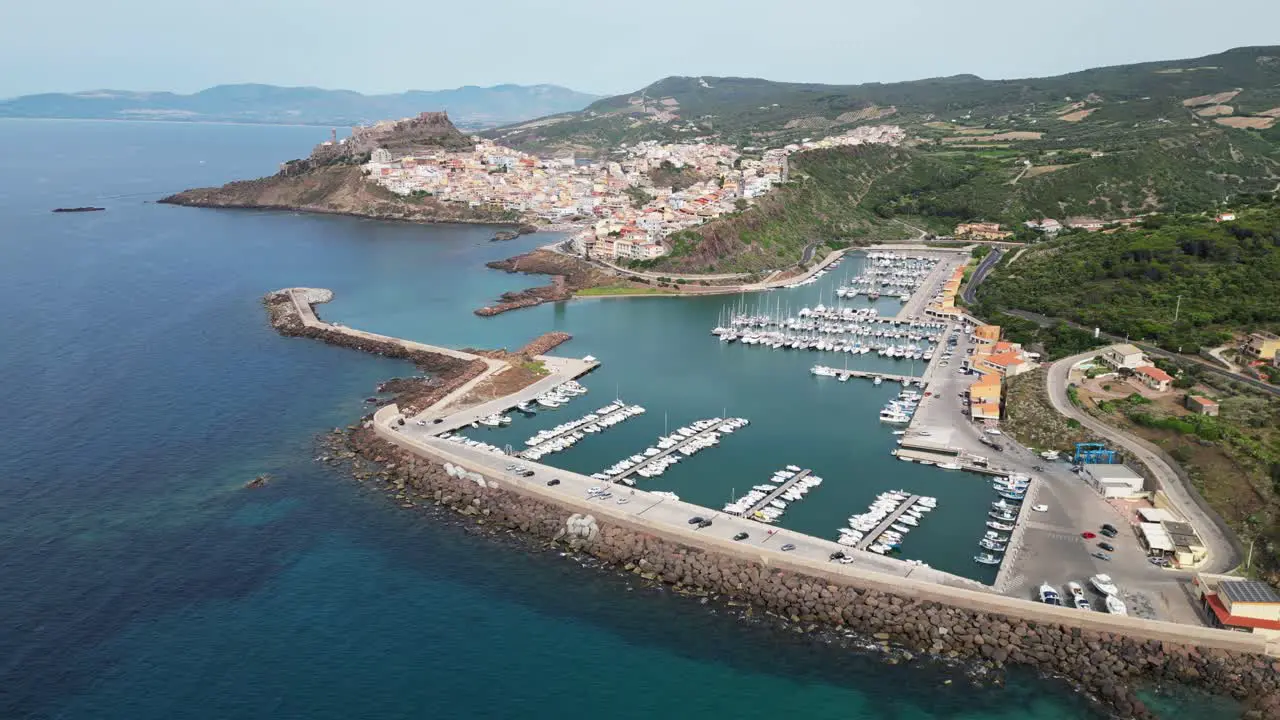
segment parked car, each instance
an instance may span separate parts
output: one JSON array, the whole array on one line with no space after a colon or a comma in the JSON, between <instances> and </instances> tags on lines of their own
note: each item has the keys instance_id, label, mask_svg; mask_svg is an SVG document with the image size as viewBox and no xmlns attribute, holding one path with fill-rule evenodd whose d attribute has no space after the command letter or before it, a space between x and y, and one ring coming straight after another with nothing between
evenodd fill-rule
<instances>
[{"instance_id":1,"label":"parked car","mask_svg":"<svg viewBox=\"0 0 1280 720\"><path fill-rule=\"evenodd\" d=\"M443 422L443 418L437 418L433 419L432 424L439 424Z\"/></svg>"},{"instance_id":2,"label":"parked car","mask_svg":"<svg viewBox=\"0 0 1280 720\"><path fill-rule=\"evenodd\" d=\"M1098 543L1098 547L1106 551L1111 552L1115 552L1115 548L1112 544L1105 542Z\"/></svg>"},{"instance_id":3,"label":"parked car","mask_svg":"<svg viewBox=\"0 0 1280 720\"><path fill-rule=\"evenodd\" d=\"M1112 529L1103 528L1100 533L1110 538L1115 538L1118 534L1116 530Z\"/></svg>"},{"instance_id":4,"label":"parked car","mask_svg":"<svg viewBox=\"0 0 1280 720\"><path fill-rule=\"evenodd\" d=\"M788 543L781 546L781 550L785 552L786 551L790 551L795 549L795 545Z\"/></svg>"},{"instance_id":5,"label":"parked car","mask_svg":"<svg viewBox=\"0 0 1280 720\"><path fill-rule=\"evenodd\" d=\"M527 478L535 475L534 471L526 469L519 472L519 476Z\"/></svg>"},{"instance_id":6,"label":"parked car","mask_svg":"<svg viewBox=\"0 0 1280 720\"><path fill-rule=\"evenodd\" d=\"M747 539L750 535L746 532L740 532L733 536L733 540L737 541L741 541Z\"/></svg>"},{"instance_id":7,"label":"parked car","mask_svg":"<svg viewBox=\"0 0 1280 720\"><path fill-rule=\"evenodd\" d=\"M1104 523L1101 527L1103 531L1118 532L1116 527L1108 523Z\"/></svg>"},{"instance_id":8,"label":"parked car","mask_svg":"<svg viewBox=\"0 0 1280 720\"><path fill-rule=\"evenodd\" d=\"M837 551L830 554L829 559L834 560L839 560L844 558L845 554L841 551Z\"/></svg>"},{"instance_id":9,"label":"parked car","mask_svg":"<svg viewBox=\"0 0 1280 720\"><path fill-rule=\"evenodd\" d=\"M713 523L711 519L704 519L697 524L698 528L703 528L710 527Z\"/></svg>"},{"instance_id":10,"label":"parked car","mask_svg":"<svg viewBox=\"0 0 1280 720\"><path fill-rule=\"evenodd\" d=\"M1093 539L1097 537L1097 534L1089 531L1085 531L1080 534L1085 539Z\"/></svg>"},{"instance_id":11,"label":"parked car","mask_svg":"<svg viewBox=\"0 0 1280 720\"><path fill-rule=\"evenodd\" d=\"M555 486L560 484L561 482L558 478L553 478L548 480L546 484L548 486Z\"/></svg>"},{"instance_id":12,"label":"parked car","mask_svg":"<svg viewBox=\"0 0 1280 720\"><path fill-rule=\"evenodd\" d=\"M694 525L699 524L704 521L704 518L700 516L695 516L688 519L688 524Z\"/></svg>"},{"instance_id":13,"label":"parked car","mask_svg":"<svg viewBox=\"0 0 1280 720\"><path fill-rule=\"evenodd\" d=\"M1106 561L1111 561L1111 556L1106 553L1100 552L1096 552L1092 553L1093 557Z\"/></svg>"}]
</instances>

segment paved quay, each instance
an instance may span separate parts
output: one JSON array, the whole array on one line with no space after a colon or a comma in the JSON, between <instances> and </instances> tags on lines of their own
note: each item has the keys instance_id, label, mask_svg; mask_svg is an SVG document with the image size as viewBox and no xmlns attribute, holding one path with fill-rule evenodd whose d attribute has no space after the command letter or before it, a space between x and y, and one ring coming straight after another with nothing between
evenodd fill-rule
<instances>
[{"instance_id":1,"label":"paved quay","mask_svg":"<svg viewBox=\"0 0 1280 720\"><path fill-rule=\"evenodd\" d=\"M375 413L374 428L379 436L408 450L438 462L449 462L485 476L493 486L561 507L568 513L586 514L634 531L654 534L689 547L759 563L768 568L807 575L838 585L885 591L905 597L941 603L979 612L997 613L1034 622L1058 623L1141 638L1260 653L1268 650L1266 642L1258 637L1188 625L1081 611L998 595L974 581L869 553L855 553L853 564L832 563L829 558L834 551L848 552L844 546L780 528L763 529L761 524L680 501L657 498L637 489L622 490L608 498L588 498L588 489L600 483L586 476L534 463L521 463L536 473L526 480L503 469L511 459L429 436L415 427L395 427L398 409L392 404ZM687 522L696 515L714 521L703 529ZM732 539L739 532L749 533L741 542ZM552 487L545 483L552 479L561 481Z\"/></svg>"},{"instance_id":2,"label":"paved quay","mask_svg":"<svg viewBox=\"0 0 1280 720\"><path fill-rule=\"evenodd\" d=\"M893 319L899 321L921 316L925 307L941 289L943 284L954 272L957 267L967 262L968 254L962 251L940 251L934 248L922 253L917 248L912 254L933 255L943 254L942 258L926 278L912 294L911 299L903 305Z\"/></svg>"}]
</instances>

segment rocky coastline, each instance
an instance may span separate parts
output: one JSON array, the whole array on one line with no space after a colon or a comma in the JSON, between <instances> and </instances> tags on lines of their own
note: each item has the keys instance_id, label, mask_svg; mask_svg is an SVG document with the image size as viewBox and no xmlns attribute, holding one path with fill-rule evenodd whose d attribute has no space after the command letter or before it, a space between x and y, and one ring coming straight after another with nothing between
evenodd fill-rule
<instances>
[{"instance_id":1,"label":"rocky coastline","mask_svg":"<svg viewBox=\"0 0 1280 720\"><path fill-rule=\"evenodd\" d=\"M1245 720L1280 718L1280 663L1269 657L1155 641L1049 623L1035 623L994 613L981 613L876 590L833 585L826 581L695 548L586 516L501 488L498 481L414 455L377 437L369 422L331 437L342 449L334 456L354 460L356 477L389 492L402 507L431 506L451 510L478 528L503 533L513 532L536 542L595 557L603 566L749 613L772 615L802 632L856 633L872 644L896 651L889 655L895 662L923 656L975 664L986 674L1010 666L1024 666L1046 676L1064 679L1090 698L1105 717L1156 718L1134 691L1153 682L1187 686L1236 698L1246 706Z\"/></svg>"},{"instance_id":2,"label":"rocky coastline","mask_svg":"<svg viewBox=\"0 0 1280 720\"><path fill-rule=\"evenodd\" d=\"M543 286L504 293L495 305L483 307L474 311L476 315L487 317L548 302L557 302L571 299L575 291L611 282L614 278L579 259L544 249L537 250L503 260L486 263L487 267L512 273L539 274L551 276L551 284Z\"/></svg>"}]
</instances>

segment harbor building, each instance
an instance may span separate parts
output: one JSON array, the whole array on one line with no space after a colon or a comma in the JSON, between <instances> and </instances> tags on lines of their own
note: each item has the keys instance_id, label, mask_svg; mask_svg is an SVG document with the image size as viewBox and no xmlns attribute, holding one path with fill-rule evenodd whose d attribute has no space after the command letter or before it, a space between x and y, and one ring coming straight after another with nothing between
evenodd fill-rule
<instances>
[{"instance_id":1,"label":"harbor building","mask_svg":"<svg viewBox=\"0 0 1280 720\"><path fill-rule=\"evenodd\" d=\"M1122 464L1089 463L1084 465L1080 476L1106 499L1124 499L1143 495L1145 482L1143 478L1133 470Z\"/></svg>"},{"instance_id":2,"label":"harbor building","mask_svg":"<svg viewBox=\"0 0 1280 720\"><path fill-rule=\"evenodd\" d=\"M1212 625L1225 629L1262 635L1270 639L1280 639L1280 593L1264 582L1198 574L1193 581L1197 596Z\"/></svg>"}]
</instances>

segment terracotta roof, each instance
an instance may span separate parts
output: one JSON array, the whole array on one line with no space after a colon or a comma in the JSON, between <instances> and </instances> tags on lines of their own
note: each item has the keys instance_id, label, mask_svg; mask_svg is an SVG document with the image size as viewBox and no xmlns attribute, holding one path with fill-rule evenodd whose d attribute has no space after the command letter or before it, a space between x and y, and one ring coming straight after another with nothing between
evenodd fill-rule
<instances>
[{"instance_id":1,"label":"terracotta roof","mask_svg":"<svg viewBox=\"0 0 1280 720\"><path fill-rule=\"evenodd\" d=\"M1019 365L1026 361L1014 352L1006 352L991 355L984 360L990 364L1006 368L1012 365Z\"/></svg>"},{"instance_id":2,"label":"terracotta roof","mask_svg":"<svg viewBox=\"0 0 1280 720\"><path fill-rule=\"evenodd\" d=\"M983 386L1001 386L1001 378L997 375L993 373L989 373L984 375L978 380L971 383L970 387Z\"/></svg>"},{"instance_id":3,"label":"terracotta roof","mask_svg":"<svg viewBox=\"0 0 1280 720\"><path fill-rule=\"evenodd\" d=\"M980 403L974 404L971 408L971 417L976 418L998 418L1000 410L999 403Z\"/></svg>"},{"instance_id":4,"label":"terracotta roof","mask_svg":"<svg viewBox=\"0 0 1280 720\"><path fill-rule=\"evenodd\" d=\"M1143 366L1135 369L1135 374L1143 375L1158 381L1168 382L1173 380L1172 376L1160 369L1153 366Z\"/></svg>"},{"instance_id":5,"label":"terracotta roof","mask_svg":"<svg viewBox=\"0 0 1280 720\"><path fill-rule=\"evenodd\" d=\"M1203 406L1216 406L1219 404L1217 402L1203 396L1197 395L1192 395L1191 399Z\"/></svg>"},{"instance_id":6,"label":"terracotta roof","mask_svg":"<svg viewBox=\"0 0 1280 720\"><path fill-rule=\"evenodd\" d=\"M974 329L974 336L986 340L994 341L999 339L1001 326L989 325L981 325Z\"/></svg>"},{"instance_id":7,"label":"terracotta roof","mask_svg":"<svg viewBox=\"0 0 1280 720\"><path fill-rule=\"evenodd\" d=\"M1280 630L1280 621L1269 620L1239 616L1230 614L1224 606L1216 593L1212 594L1206 593L1204 597L1216 617L1223 625L1235 627L1245 627L1269 630Z\"/></svg>"},{"instance_id":8,"label":"terracotta roof","mask_svg":"<svg viewBox=\"0 0 1280 720\"><path fill-rule=\"evenodd\" d=\"M992 351L995 353L999 353L1012 351L1016 349L1015 344L1007 341L999 341L994 344Z\"/></svg>"}]
</instances>

